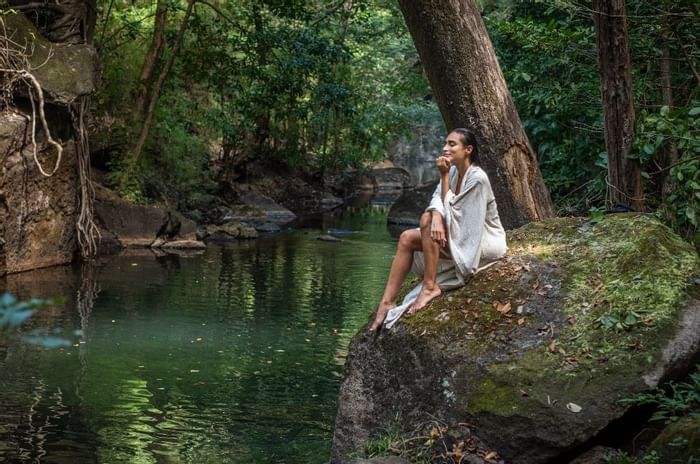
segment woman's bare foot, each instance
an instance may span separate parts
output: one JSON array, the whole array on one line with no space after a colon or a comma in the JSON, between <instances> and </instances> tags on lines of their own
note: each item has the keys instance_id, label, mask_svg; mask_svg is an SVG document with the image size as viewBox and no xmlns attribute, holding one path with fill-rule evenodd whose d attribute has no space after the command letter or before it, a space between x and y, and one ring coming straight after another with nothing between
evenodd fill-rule
<instances>
[{"instance_id":1,"label":"woman's bare foot","mask_svg":"<svg viewBox=\"0 0 700 464\"><path fill-rule=\"evenodd\" d=\"M423 309L434 299L440 296L442 292L437 284L432 289L428 289L425 285L421 290L418 296L414 302L408 310L408 314L412 315Z\"/></svg>"},{"instance_id":2,"label":"woman's bare foot","mask_svg":"<svg viewBox=\"0 0 700 464\"><path fill-rule=\"evenodd\" d=\"M387 303L382 303L378 306L375 319L368 331L373 332L377 331L382 325L389 311L397 306L395 302L385 302Z\"/></svg>"}]
</instances>

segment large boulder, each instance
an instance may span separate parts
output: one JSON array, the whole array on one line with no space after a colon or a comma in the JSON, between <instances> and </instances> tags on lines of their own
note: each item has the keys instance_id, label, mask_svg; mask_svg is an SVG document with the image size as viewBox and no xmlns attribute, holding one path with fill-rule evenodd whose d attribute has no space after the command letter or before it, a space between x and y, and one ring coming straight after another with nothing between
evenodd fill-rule
<instances>
[{"instance_id":1,"label":"large boulder","mask_svg":"<svg viewBox=\"0 0 700 464\"><path fill-rule=\"evenodd\" d=\"M8 37L15 43L26 48L32 73L41 86L46 98L54 104L63 105L68 105L81 96L88 95L95 91L98 74L98 57L94 47L84 44L73 44L53 43L46 40L31 22L22 13L9 13L2 16Z\"/></svg>"},{"instance_id":2,"label":"large boulder","mask_svg":"<svg viewBox=\"0 0 700 464\"><path fill-rule=\"evenodd\" d=\"M199 249L204 247L203 243L197 240L195 223L173 210L158 206L133 204L119 197L115 193L100 185L95 185L94 213L96 222L99 226L101 236L97 251L102 255L128 247L157 247L168 248L167 243L177 242L177 244L171 244L169 248L184 248Z\"/></svg>"},{"instance_id":3,"label":"large boulder","mask_svg":"<svg viewBox=\"0 0 700 464\"><path fill-rule=\"evenodd\" d=\"M397 421L408 443L425 443L413 436L427 424L440 424L451 431L460 453L470 450L490 450L487 455L523 464L565 461L593 446L596 435L629 410L618 402L688 372L700 355L700 303L694 277L700 269L697 251L649 215L612 215L593 225L582 218L562 218L525 226L509 234L509 254L497 264L473 277L466 287L441 296L425 310L374 337L361 332L351 342L341 389L332 450L332 462L349 462L349 455L361 454L369 441L381 438Z\"/></svg>"},{"instance_id":4,"label":"large boulder","mask_svg":"<svg viewBox=\"0 0 700 464\"><path fill-rule=\"evenodd\" d=\"M387 190L402 190L411 186L411 177L409 172L404 169L395 167L389 167L385 168L372 169L371 173L374 183L375 189L380 191Z\"/></svg>"},{"instance_id":5,"label":"large boulder","mask_svg":"<svg viewBox=\"0 0 700 464\"><path fill-rule=\"evenodd\" d=\"M425 210L436 188L436 184L432 183L408 190L404 191L402 195L393 203L388 214L387 220L389 224L413 226L418 226L420 216Z\"/></svg>"},{"instance_id":6,"label":"large boulder","mask_svg":"<svg viewBox=\"0 0 700 464\"><path fill-rule=\"evenodd\" d=\"M269 222L279 224L286 224L296 219L296 215L291 211L276 203L273 199L255 191L249 191L240 194L240 201L245 205L263 212L266 222Z\"/></svg>"}]
</instances>

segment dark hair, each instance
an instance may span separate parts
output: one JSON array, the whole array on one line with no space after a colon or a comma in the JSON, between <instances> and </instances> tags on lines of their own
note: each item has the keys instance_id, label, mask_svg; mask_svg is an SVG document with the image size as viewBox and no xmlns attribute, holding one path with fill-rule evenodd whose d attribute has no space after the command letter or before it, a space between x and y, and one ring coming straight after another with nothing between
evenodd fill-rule
<instances>
[{"instance_id":1,"label":"dark hair","mask_svg":"<svg viewBox=\"0 0 700 464\"><path fill-rule=\"evenodd\" d=\"M473 146L473 150L470 155L470 161L472 164L479 165L480 163L480 159L476 137L474 133L468 129L464 128L455 128L451 132L460 134L462 142L465 147L469 145Z\"/></svg>"}]
</instances>

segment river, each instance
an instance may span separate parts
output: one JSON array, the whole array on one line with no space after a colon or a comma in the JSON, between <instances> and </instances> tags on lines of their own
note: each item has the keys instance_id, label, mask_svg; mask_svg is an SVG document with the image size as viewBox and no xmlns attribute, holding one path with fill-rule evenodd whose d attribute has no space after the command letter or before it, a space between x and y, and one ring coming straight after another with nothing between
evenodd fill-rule
<instances>
[{"instance_id":1,"label":"river","mask_svg":"<svg viewBox=\"0 0 700 464\"><path fill-rule=\"evenodd\" d=\"M209 246L203 254L191 257L157 256L148 250L120 255L89 265L61 266L7 277L4 286L21 297L64 298L61 302L41 310L31 320L31 326L49 328L71 339L72 347L47 349L15 341L0 347L0 462L93 463L328 463L339 386L349 341L370 316L380 296L393 255L395 240L386 228L387 206L367 205L324 216L311 228L299 228L256 240ZM316 240L330 228L341 229L341 243Z\"/></svg>"}]
</instances>

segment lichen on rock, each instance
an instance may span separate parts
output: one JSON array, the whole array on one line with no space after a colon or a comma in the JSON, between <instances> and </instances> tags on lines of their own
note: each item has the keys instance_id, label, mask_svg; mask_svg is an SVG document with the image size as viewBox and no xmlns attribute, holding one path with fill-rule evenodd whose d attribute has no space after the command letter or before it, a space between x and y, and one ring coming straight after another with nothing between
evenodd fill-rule
<instances>
[{"instance_id":1,"label":"lichen on rock","mask_svg":"<svg viewBox=\"0 0 700 464\"><path fill-rule=\"evenodd\" d=\"M696 251L652 216L640 214L610 215L595 224L584 218L561 218L530 224L509 233L509 253L500 263L475 276L461 289L444 294L418 315L404 320L375 339L360 332L352 342L346 366L346 379L341 387L333 448L333 461L342 463L349 452L361 453L365 442L381 433L398 413L407 435L434 417L457 429L458 424L471 424L464 436L514 463L543 463L585 446L604 428L627 411L617 400L653 387L689 370L700 351L700 323L696 285L692 282L700 267Z\"/></svg>"}]
</instances>

